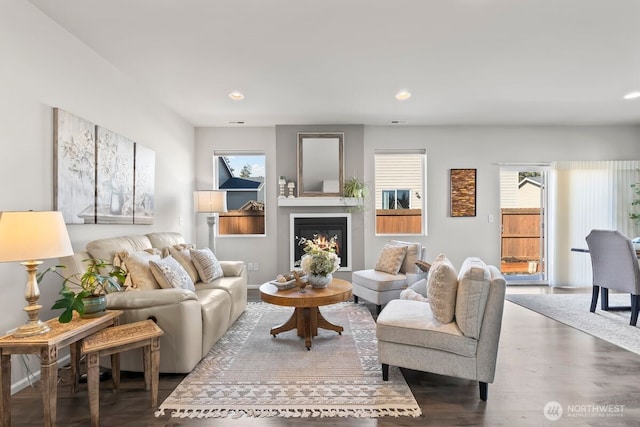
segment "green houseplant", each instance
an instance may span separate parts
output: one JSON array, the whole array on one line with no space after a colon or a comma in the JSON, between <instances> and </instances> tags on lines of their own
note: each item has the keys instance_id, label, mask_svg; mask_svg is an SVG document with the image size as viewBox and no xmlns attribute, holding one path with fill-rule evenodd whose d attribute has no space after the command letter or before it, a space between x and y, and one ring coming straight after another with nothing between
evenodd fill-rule
<instances>
[{"instance_id":1,"label":"green houseplant","mask_svg":"<svg viewBox=\"0 0 640 427\"><path fill-rule=\"evenodd\" d=\"M368 187L366 183L358 178L354 176L346 180L343 185L343 196L346 198L353 198L357 199L357 204L355 207L356 210L364 210L364 201L368 193Z\"/></svg>"},{"instance_id":2,"label":"green houseplant","mask_svg":"<svg viewBox=\"0 0 640 427\"><path fill-rule=\"evenodd\" d=\"M81 316L88 315L87 306L97 306L97 313L103 312L106 304L105 294L121 291L127 275L126 270L115 266L103 260L91 259L86 259L82 261L88 264L85 273L65 277L57 270L65 267L59 265L48 268L38 275L38 281L48 273L52 272L63 278L62 288L58 293L62 296L53 304L52 309L64 309L58 318L61 323L67 323L72 320L74 310Z\"/></svg>"},{"instance_id":3,"label":"green houseplant","mask_svg":"<svg viewBox=\"0 0 640 427\"><path fill-rule=\"evenodd\" d=\"M368 187L363 181L356 177L351 177L344 182L343 187L343 193L344 197L361 198L365 198L368 192Z\"/></svg>"}]
</instances>

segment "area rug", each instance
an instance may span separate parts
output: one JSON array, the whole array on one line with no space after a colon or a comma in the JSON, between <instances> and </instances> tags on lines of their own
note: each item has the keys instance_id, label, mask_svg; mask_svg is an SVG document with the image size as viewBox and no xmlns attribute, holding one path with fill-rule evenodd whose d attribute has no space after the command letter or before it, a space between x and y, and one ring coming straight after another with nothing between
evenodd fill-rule
<instances>
[{"instance_id":1,"label":"area rug","mask_svg":"<svg viewBox=\"0 0 640 427\"><path fill-rule=\"evenodd\" d=\"M520 294L506 295L506 299L519 305L604 340L640 355L640 328L629 325L630 319L630 311L601 311L599 301L595 313L589 312L591 298L591 294L538 294L534 295ZM630 306L630 298L628 294L609 294L609 306Z\"/></svg>"},{"instance_id":2,"label":"area rug","mask_svg":"<svg viewBox=\"0 0 640 427\"><path fill-rule=\"evenodd\" d=\"M319 329L318 336L314 337L310 352L305 348L304 339L298 337L295 330L278 334L275 338L270 335L270 328L285 322L294 309L262 303L250 303L246 311L214 346L208 354L159 407L156 416L164 415L167 410L174 417L208 418L231 417L348 417L372 418L386 416L418 416L422 413L399 369L391 366L388 381L382 381L381 367L377 360L377 345L374 320L365 306L347 302L320 308L327 321L345 327L341 335L333 331Z\"/></svg>"}]
</instances>

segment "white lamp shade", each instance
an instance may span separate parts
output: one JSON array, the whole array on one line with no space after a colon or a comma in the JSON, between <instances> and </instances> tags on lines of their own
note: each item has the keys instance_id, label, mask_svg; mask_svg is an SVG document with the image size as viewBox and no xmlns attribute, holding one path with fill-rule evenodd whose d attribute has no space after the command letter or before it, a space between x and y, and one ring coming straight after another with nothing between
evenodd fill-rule
<instances>
[{"instance_id":1,"label":"white lamp shade","mask_svg":"<svg viewBox=\"0 0 640 427\"><path fill-rule=\"evenodd\" d=\"M0 262L9 262L33 260L39 260L73 255L73 250L62 214L56 211L37 212L29 211L25 212L0 212Z\"/></svg>"},{"instance_id":2,"label":"white lamp shade","mask_svg":"<svg viewBox=\"0 0 640 427\"><path fill-rule=\"evenodd\" d=\"M211 190L194 191L194 208L196 213L212 213L227 212L227 208L226 201L227 203L226 191Z\"/></svg>"}]
</instances>

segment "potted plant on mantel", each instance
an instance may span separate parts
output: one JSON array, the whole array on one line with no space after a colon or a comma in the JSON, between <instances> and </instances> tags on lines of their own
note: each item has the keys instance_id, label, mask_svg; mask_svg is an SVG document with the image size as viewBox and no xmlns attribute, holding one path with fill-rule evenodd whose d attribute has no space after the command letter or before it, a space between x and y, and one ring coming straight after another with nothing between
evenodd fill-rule
<instances>
[{"instance_id":1,"label":"potted plant on mantel","mask_svg":"<svg viewBox=\"0 0 640 427\"><path fill-rule=\"evenodd\" d=\"M364 210L364 200L368 193L368 186L364 183L365 182L354 176L346 180L343 185L343 196L346 198L353 198L357 199L356 204L357 202L356 208L360 210Z\"/></svg>"},{"instance_id":2,"label":"potted plant on mantel","mask_svg":"<svg viewBox=\"0 0 640 427\"><path fill-rule=\"evenodd\" d=\"M87 269L83 274L79 273L65 278L57 269L65 267L59 265L48 268L38 275L38 281L50 271L63 278L62 288L59 293L62 297L55 302L51 309L65 309L58 318L60 323L67 323L71 321L75 310L81 317L97 317L103 314L106 309L106 294L121 291L127 275L126 270L115 266L103 260L91 259L82 260L87 264ZM105 274L100 273L105 270L111 270ZM71 288L70 284L75 285L75 289Z\"/></svg>"}]
</instances>

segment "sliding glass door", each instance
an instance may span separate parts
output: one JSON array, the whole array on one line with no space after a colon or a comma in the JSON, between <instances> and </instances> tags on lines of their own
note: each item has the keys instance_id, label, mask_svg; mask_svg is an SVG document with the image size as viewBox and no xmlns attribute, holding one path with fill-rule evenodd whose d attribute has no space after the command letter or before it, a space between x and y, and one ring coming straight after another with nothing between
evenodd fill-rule
<instances>
[{"instance_id":1,"label":"sliding glass door","mask_svg":"<svg viewBox=\"0 0 640 427\"><path fill-rule=\"evenodd\" d=\"M547 200L546 191L547 169L542 166L510 165L501 167L500 176L501 232L501 270L509 284L548 284L546 264L547 245L546 230L546 208Z\"/></svg>"}]
</instances>

